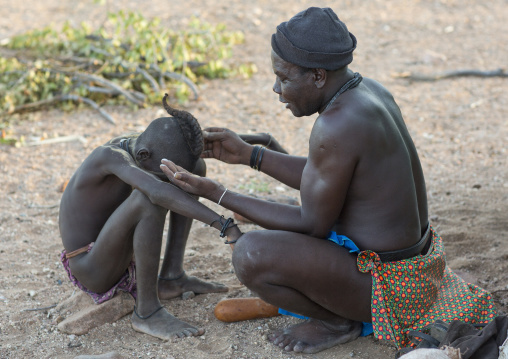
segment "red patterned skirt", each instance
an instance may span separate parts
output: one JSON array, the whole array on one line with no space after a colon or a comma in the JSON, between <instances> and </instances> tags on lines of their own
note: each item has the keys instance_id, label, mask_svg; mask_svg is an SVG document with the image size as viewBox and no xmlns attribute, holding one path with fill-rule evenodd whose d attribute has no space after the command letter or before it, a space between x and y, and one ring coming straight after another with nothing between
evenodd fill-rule
<instances>
[{"instance_id":1,"label":"red patterned skirt","mask_svg":"<svg viewBox=\"0 0 508 359\"><path fill-rule=\"evenodd\" d=\"M449 323L454 320L459 320L473 324L486 324L497 315L491 295L480 287L465 282L447 267L443 244L440 236L431 228L432 242L427 254L395 262L381 262L377 253L369 250L363 251L358 255L357 264L359 270L364 273L370 272L373 280L371 305L374 336L381 340L386 340L394 342L398 349L408 346L410 342L407 336L408 331L421 329L425 326L439 319Z\"/></svg>"}]
</instances>

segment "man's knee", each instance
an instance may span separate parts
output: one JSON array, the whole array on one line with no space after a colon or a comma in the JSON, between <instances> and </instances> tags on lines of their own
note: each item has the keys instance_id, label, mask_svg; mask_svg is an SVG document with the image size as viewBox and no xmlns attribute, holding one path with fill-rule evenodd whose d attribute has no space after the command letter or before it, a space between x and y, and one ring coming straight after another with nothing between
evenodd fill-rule
<instances>
[{"instance_id":1,"label":"man's knee","mask_svg":"<svg viewBox=\"0 0 508 359\"><path fill-rule=\"evenodd\" d=\"M267 258L266 247L261 245L262 240L259 236L260 231L252 231L242 235L242 236L236 244L233 251L232 258L232 262L235 269L235 272L240 282L249 287L255 285L256 280L265 272Z\"/></svg>"}]
</instances>

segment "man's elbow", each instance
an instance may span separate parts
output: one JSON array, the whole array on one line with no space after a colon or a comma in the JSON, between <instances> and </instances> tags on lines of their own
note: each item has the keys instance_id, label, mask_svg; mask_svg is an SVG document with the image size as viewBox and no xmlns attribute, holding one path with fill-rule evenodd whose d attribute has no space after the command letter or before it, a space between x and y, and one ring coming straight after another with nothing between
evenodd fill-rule
<instances>
[{"instance_id":1,"label":"man's elbow","mask_svg":"<svg viewBox=\"0 0 508 359\"><path fill-rule=\"evenodd\" d=\"M323 239L327 238L329 231L311 231L311 232L307 234L312 237L317 238Z\"/></svg>"},{"instance_id":2,"label":"man's elbow","mask_svg":"<svg viewBox=\"0 0 508 359\"><path fill-rule=\"evenodd\" d=\"M322 238L327 238L329 231L328 229L324 229L320 226L316 225L309 225L305 227L305 229L301 232L312 237L317 238L324 239Z\"/></svg>"}]
</instances>

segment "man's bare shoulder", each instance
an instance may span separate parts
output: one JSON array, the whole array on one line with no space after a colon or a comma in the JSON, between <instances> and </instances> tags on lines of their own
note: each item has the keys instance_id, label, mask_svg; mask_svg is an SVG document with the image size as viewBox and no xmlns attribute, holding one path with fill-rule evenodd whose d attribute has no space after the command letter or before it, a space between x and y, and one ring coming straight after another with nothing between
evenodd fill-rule
<instances>
[{"instance_id":1,"label":"man's bare shoulder","mask_svg":"<svg viewBox=\"0 0 508 359\"><path fill-rule=\"evenodd\" d=\"M336 102L329 110L322 113L318 118L318 123L322 125L326 132L334 136L339 136L342 138L348 138L353 134L360 135L369 133L368 129L379 127L379 123L385 120L389 120L398 115L398 107L389 91L376 81L371 79L365 79L358 87L351 91L346 92L339 97Z\"/></svg>"}]
</instances>

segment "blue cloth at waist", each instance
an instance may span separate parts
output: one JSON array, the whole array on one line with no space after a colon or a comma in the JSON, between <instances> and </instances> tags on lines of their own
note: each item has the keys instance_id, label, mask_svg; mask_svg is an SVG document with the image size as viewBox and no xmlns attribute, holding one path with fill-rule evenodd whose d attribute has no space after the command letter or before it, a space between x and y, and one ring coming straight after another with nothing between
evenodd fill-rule
<instances>
[{"instance_id":1,"label":"blue cloth at waist","mask_svg":"<svg viewBox=\"0 0 508 359\"><path fill-rule=\"evenodd\" d=\"M356 244L346 236L340 235L333 231L330 231L327 237L327 240L331 241L349 250L350 253L354 253L358 254L360 251ZM373 333L372 323L366 322L362 322L362 332L360 336L366 336ZM304 319L309 319L309 317L304 316L294 313L288 311L281 308L279 308L278 312L283 315L289 315L297 318Z\"/></svg>"}]
</instances>

